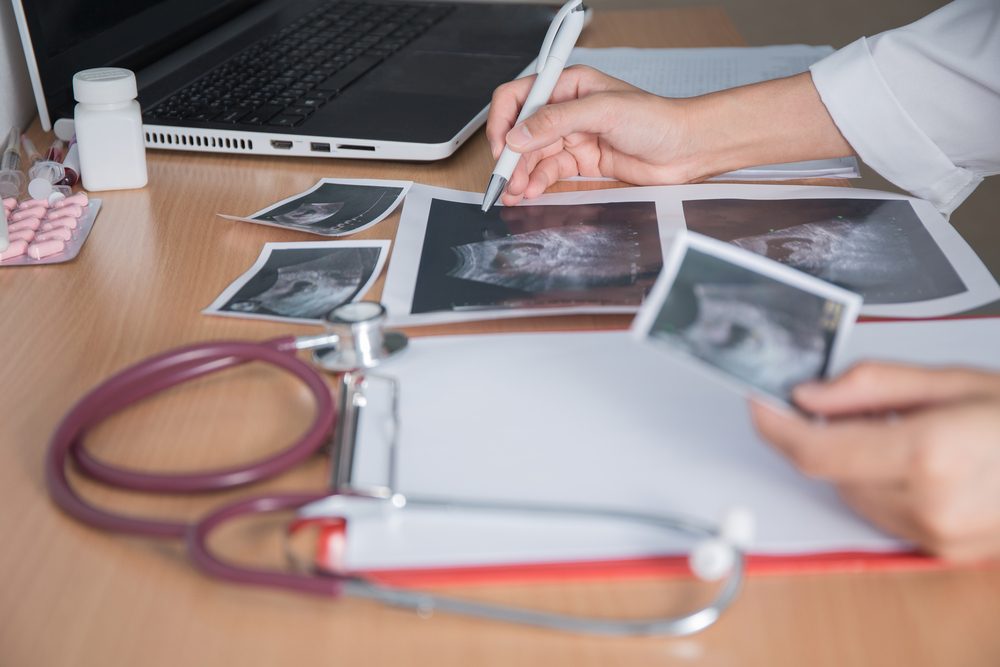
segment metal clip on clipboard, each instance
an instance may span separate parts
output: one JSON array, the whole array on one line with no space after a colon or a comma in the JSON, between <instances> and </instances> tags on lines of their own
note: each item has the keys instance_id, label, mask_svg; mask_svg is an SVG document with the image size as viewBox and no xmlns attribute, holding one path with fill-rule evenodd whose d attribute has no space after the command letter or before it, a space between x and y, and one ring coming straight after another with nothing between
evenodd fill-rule
<instances>
[{"instance_id":1,"label":"metal clip on clipboard","mask_svg":"<svg viewBox=\"0 0 1000 667\"><path fill-rule=\"evenodd\" d=\"M331 453L331 470L329 482L331 493L385 500L391 500L398 490L399 381L388 376L370 374L363 370L343 373L339 385L338 411L340 419L335 429ZM387 429L387 450L386 483L382 485L370 485L360 486L353 483L354 464L362 419L371 399L368 390L371 381L385 382L389 389L390 419L385 422Z\"/></svg>"}]
</instances>

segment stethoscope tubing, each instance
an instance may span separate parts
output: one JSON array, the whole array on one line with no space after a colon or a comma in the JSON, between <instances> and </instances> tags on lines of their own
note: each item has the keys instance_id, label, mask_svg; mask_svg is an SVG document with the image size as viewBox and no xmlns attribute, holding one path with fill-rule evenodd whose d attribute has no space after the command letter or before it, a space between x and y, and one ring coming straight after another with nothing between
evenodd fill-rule
<instances>
[{"instance_id":1,"label":"stethoscope tubing","mask_svg":"<svg viewBox=\"0 0 1000 667\"><path fill-rule=\"evenodd\" d=\"M306 504L326 497L330 494L326 491L309 493L286 493L245 498L216 509L205 516L191 526L186 535L186 545L189 558L198 569L207 575L233 583L254 585L332 597L342 594L344 583L351 577L321 576L274 570L254 569L232 565L217 557L207 543L213 531L228 521L247 515L297 509Z\"/></svg>"},{"instance_id":2,"label":"stethoscope tubing","mask_svg":"<svg viewBox=\"0 0 1000 667\"><path fill-rule=\"evenodd\" d=\"M743 577L743 555L734 549L734 568L713 601L695 612L671 617L618 620L580 617L488 604L385 586L355 574L317 574L249 568L231 564L215 555L208 543L213 530L241 516L296 509L329 496L329 491L273 494L246 498L215 509L192 524L116 514L87 503L74 491L67 476L67 463L71 457L82 473L111 486L145 492L196 493L227 489L268 479L304 461L327 443L337 417L332 395L323 377L310 365L296 357L296 339L287 337L256 343L225 341L189 345L142 361L114 375L82 398L63 418L50 441L45 463L45 481L54 503L72 518L103 530L160 538L183 538L193 564L205 574L231 582L334 597L349 595L428 613L436 610L494 620L567 631L616 636L665 634L677 636L691 634L712 624L737 595ZM315 416L307 431L287 449L249 464L196 473L154 474L125 469L98 461L85 450L84 439L88 431L110 415L168 388L252 361L271 364L302 380L315 400ZM496 511L515 511L636 521L700 536L713 535L711 527L690 519L603 508L591 508L411 497L406 503L430 508Z\"/></svg>"},{"instance_id":3,"label":"stethoscope tubing","mask_svg":"<svg viewBox=\"0 0 1000 667\"><path fill-rule=\"evenodd\" d=\"M226 523L248 515L297 509L309 503L329 497L328 493L286 493L242 499L212 511L192 526L186 541L188 556L199 570L213 577L239 584L261 586L331 597L346 596L366 599L428 615L437 611L489 620L584 634L608 636L686 636L704 629L713 624L737 596L743 582L744 558L740 550L734 550L732 571L711 602L694 611L682 615L629 619L614 619L578 616L487 603L383 585L362 576L348 573L301 574L292 572L243 567L228 563L216 556L208 545L212 533ZM405 505L427 508L464 511L512 512L609 519L641 523L682 532L694 537L705 537L715 534L711 527L695 519L606 508L481 501L459 501L427 497L411 498ZM371 498L369 502L390 502L386 499Z\"/></svg>"},{"instance_id":4,"label":"stethoscope tubing","mask_svg":"<svg viewBox=\"0 0 1000 667\"><path fill-rule=\"evenodd\" d=\"M64 512L81 521L104 530L165 538L184 538L189 527L187 523L135 517L108 512L85 501L72 489L66 474L67 459L71 457L84 474L112 486L147 492L168 493L200 493L246 485L272 477L301 463L326 444L331 434L335 418L335 408L329 388L313 367L295 356L295 338L283 337L259 343L224 341L195 344L162 354L136 364L116 374L84 396L61 421L50 442L45 465L45 481L52 499ZM253 361L268 363L288 372L304 383L316 401L313 423L295 443L277 454L243 465L190 474L154 474L120 468L98 461L84 448L84 437L89 430L111 415L156 393L184 382Z\"/></svg>"}]
</instances>

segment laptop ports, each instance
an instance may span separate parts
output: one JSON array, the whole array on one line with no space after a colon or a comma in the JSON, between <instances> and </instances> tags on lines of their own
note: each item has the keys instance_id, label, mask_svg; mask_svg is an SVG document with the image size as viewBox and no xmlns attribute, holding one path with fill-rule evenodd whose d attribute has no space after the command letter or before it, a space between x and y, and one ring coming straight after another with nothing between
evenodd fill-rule
<instances>
[{"instance_id":1,"label":"laptop ports","mask_svg":"<svg viewBox=\"0 0 1000 667\"><path fill-rule=\"evenodd\" d=\"M292 141L284 140L272 140L270 141L272 148L278 149L287 150L291 149L293 145Z\"/></svg>"},{"instance_id":2,"label":"laptop ports","mask_svg":"<svg viewBox=\"0 0 1000 667\"><path fill-rule=\"evenodd\" d=\"M311 142L310 145L311 151L316 152L328 153L331 152L331 146L329 143Z\"/></svg>"}]
</instances>

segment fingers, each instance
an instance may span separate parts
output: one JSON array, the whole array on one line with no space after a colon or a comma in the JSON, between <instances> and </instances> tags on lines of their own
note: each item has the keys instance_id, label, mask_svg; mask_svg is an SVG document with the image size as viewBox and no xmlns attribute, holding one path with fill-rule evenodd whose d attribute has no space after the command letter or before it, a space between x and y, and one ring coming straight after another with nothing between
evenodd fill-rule
<instances>
[{"instance_id":1,"label":"fingers","mask_svg":"<svg viewBox=\"0 0 1000 667\"><path fill-rule=\"evenodd\" d=\"M552 146L543 151L533 152L522 156L515 167L504 192L503 201L504 205L510 206L518 203L524 198L524 194L529 182L531 172L539 162L548 156L560 150L560 146Z\"/></svg>"},{"instance_id":2,"label":"fingers","mask_svg":"<svg viewBox=\"0 0 1000 667\"><path fill-rule=\"evenodd\" d=\"M863 516L880 529L888 533L925 547L924 535L913 516L910 495L904 484L900 483L890 484L844 484L838 486L838 491L842 499L859 514Z\"/></svg>"},{"instance_id":3,"label":"fingers","mask_svg":"<svg viewBox=\"0 0 1000 667\"><path fill-rule=\"evenodd\" d=\"M900 411L985 394L1000 395L1000 375L958 368L928 369L896 364L865 362L854 367L836 379L823 383L808 383L795 388L792 395L796 404L807 412L831 417L862 413L882 413L896 410Z\"/></svg>"},{"instance_id":4,"label":"fingers","mask_svg":"<svg viewBox=\"0 0 1000 667\"><path fill-rule=\"evenodd\" d=\"M911 456L912 426L908 421L873 418L852 419L839 422L819 422L809 420L797 414L777 410L755 401L751 404L751 416L759 433L795 464L801 471L810 476L835 481L896 481L904 479L908 472Z\"/></svg>"},{"instance_id":5,"label":"fingers","mask_svg":"<svg viewBox=\"0 0 1000 667\"><path fill-rule=\"evenodd\" d=\"M619 121L614 110L613 97L596 93L585 98L547 105L522 122L514 126L506 136L506 145L515 151L521 153L539 150L558 142L568 135L576 133L586 133L600 136L611 132Z\"/></svg>"},{"instance_id":6,"label":"fingers","mask_svg":"<svg viewBox=\"0 0 1000 667\"><path fill-rule=\"evenodd\" d=\"M486 134L494 159L498 158L505 144L506 135L514 125L536 77L532 75L501 85L494 92L487 121ZM624 91L638 90L633 86L590 67L576 65L567 68L563 71L553 91L550 102L559 103L588 96L595 93L615 90Z\"/></svg>"},{"instance_id":7,"label":"fingers","mask_svg":"<svg viewBox=\"0 0 1000 667\"><path fill-rule=\"evenodd\" d=\"M532 75L503 84L494 91L486 125L486 135L489 142L494 159L498 158L504 147L506 135L514 124L521 107L536 77Z\"/></svg>"},{"instance_id":8,"label":"fingers","mask_svg":"<svg viewBox=\"0 0 1000 667\"><path fill-rule=\"evenodd\" d=\"M875 524L892 533L905 537L929 552L953 561L971 561L1000 555L1000 439L1000 394L989 393L1000 375L949 370L962 380L953 388L947 376L940 391L961 395L973 385L985 389L983 394L968 396L913 410L904 415L886 418L850 417L831 422L812 421L797 414L781 412L755 402L751 407L753 419L760 433L807 474L834 482L847 502Z\"/></svg>"},{"instance_id":9,"label":"fingers","mask_svg":"<svg viewBox=\"0 0 1000 667\"><path fill-rule=\"evenodd\" d=\"M529 180L524 192L525 198L533 198L542 194L552 184L563 178L577 175L578 169L576 161L571 154L561 151L540 161L530 173Z\"/></svg>"},{"instance_id":10,"label":"fingers","mask_svg":"<svg viewBox=\"0 0 1000 667\"><path fill-rule=\"evenodd\" d=\"M849 484L837 486L843 500L857 512L882 530L910 541L926 552L952 562L973 562L1000 556L1000 512L989 506L970 507L966 517L958 516L947 517L947 513L921 497L919 490L905 484ZM985 518L970 522L969 516Z\"/></svg>"}]
</instances>

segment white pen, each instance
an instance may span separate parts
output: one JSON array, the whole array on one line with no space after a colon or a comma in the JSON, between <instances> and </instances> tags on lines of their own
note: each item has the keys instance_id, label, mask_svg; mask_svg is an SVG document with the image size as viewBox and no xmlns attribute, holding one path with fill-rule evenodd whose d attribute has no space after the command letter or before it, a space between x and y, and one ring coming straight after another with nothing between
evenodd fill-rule
<instances>
[{"instance_id":1,"label":"white pen","mask_svg":"<svg viewBox=\"0 0 1000 667\"><path fill-rule=\"evenodd\" d=\"M555 86L585 24L586 10L581 0L569 0L560 8L548 30L540 51L536 65L537 77L516 120L515 124L532 115L549 101ZM482 204L482 211L487 212L495 203L505 188L521 156L505 146L492 173Z\"/></svg>"}]
</instances>

